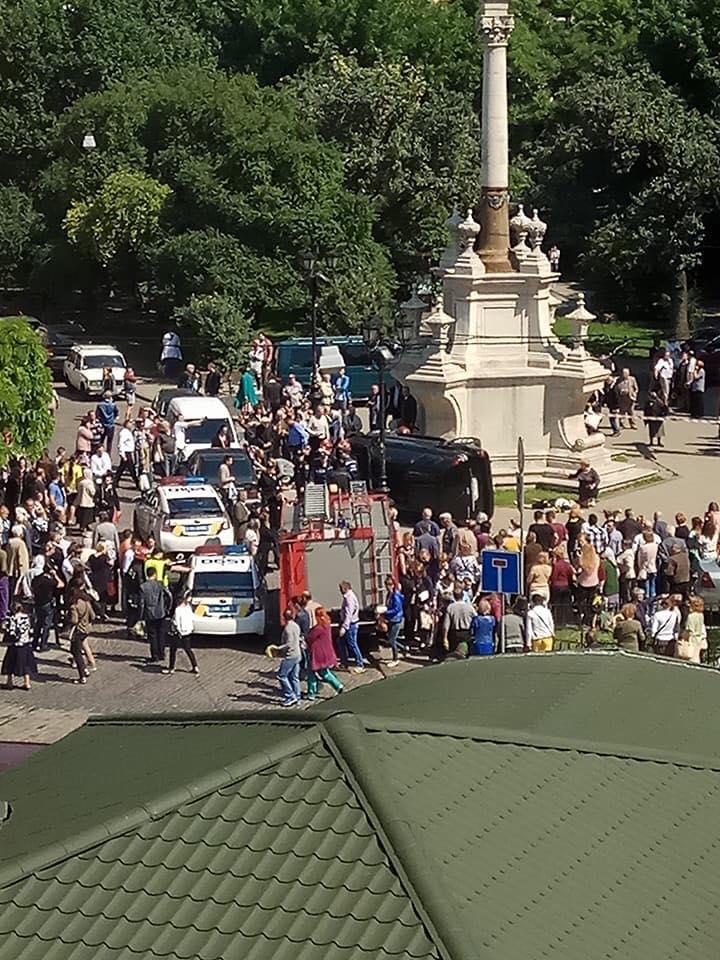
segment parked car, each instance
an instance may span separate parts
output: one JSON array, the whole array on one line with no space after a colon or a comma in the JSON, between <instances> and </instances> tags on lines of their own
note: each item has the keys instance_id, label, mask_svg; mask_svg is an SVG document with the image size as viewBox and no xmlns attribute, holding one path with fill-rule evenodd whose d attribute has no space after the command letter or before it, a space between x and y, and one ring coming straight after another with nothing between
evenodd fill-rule
<instances>
[{"instance_id":1,"label":"parked car","mask_svg":"<svg viewBox=\"0 0 720 960\"><path fill-rule=\"evenodd\" d=\"M475 518L482 512L491 517L494 510L494 495L490 459L475 438L462 438L452 440L423 436L405 436L390 434L385 438L387 477L391 496L399 511L417 517L425 506L431 507L436 515L442 512L450 512L456 520ZM371 487L378 488L380 480L380 446L378 433L354 435L349 439L357 462L360 478L367 480Z\"/></svg>"},{"instance_id":2,"label":"parked car","mask_svg":"<svg viewBox=\"0 0 720 960\"><path fill-rule=\"evenodd\" d=\"M127 364L123 355L115 346L107 345L78 344L72 348L63 364L63 378L68 385L86 396L102 394L103 372L105 368L110 367L117 387L117 392L121 392Z\"/></svg>"},{"instance_id":3,"label":"parked car","mask_svg":"<svg viewBox=\"0 0 720 960\"><path fill-rule=\"evenodd\" d=\"M320 368L334 373L343 364L350 381L350 390L355 403L366 401L371 386L377 383L379 375L371 360L368 347L364 339L358 336L347 336L343 337L318 337L318 344ZM312 340L308 338L295 338L279 342L277 346L276 363L277 374L285 385L290 373L294 374L299 382L308 387L310 383L312 368ZM388 386L392 386L393 378L386 372L385 381Z\"/></svg>"},{"instance_id":4,"label":"parked car","mask_svg":"<svg viewBox=\"0 0 720 960\"><path fill-rule=\"evenodd\" d=\"M158 391L153 400L152 405L152 409L161 417L166 417L170 403L174 398L198 396L200 395L195 391L183 388L172 387L170 388L164 388Z\"/></svg>"},{"instance_id":5,"label":"parked car","mask_svg":"<svg viewBox=\"0 0 720 960\"><path fill-rule=\"evenodd\" d=\"M185 423L185 456L189 457L195 450L210 449L213 440L221 427L227 426L233 447L238 447L238 439L230 412L221 399L214 397L207 397L193 393L189 396L181 396L173 398L168 405L166 414L171 426L181 417Z\"/></svg>"},{"instance_id":6,"label":"parked car","mask_svg":"<svg viewBox=\"0 0 720 960\"><path fill-rule=\"evenodd\" d=\"M162 552L171 554L192 552L212 539L226 546L234 542L232 526L217 492L211 485L199 479L171 477L163 480L155 487L147 491L136 501L133 519L133 532L146 539L152 534Z\"/></svg>"},{"instance_id":7,"label":"parked car","mask_svg":"<svg viewBox=\"0 0 720 960\"><path fill-rule=\"evenodd\" d=\"M47 364L57 379L62 377L65 362L68 358L73 347L83 338L84 332L83 328L77 325L66 323L43 325L38 326L38 334L47 354Z\"/></svg>"},{"instance_id":8,"label":"parked car","mask_svg":"<svg viewBox=\"0 0 720 960\"><path fill-rule=\"evenodd\" d=\"M209 448L198 450L191 454L184 465L186 474L203 477L214 486L218 486L218 474L220 466L226 456L232 456L232 472L237 488L255 488L257 481L253 464L244 449L240 447L225 448Z\"/></svg>"}]
</instances>

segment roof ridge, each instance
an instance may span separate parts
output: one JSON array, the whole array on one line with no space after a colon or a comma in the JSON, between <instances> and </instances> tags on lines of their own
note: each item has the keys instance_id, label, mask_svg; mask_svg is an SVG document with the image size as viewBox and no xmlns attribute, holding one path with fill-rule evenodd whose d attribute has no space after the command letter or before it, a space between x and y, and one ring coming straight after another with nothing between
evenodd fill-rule
<instances>
[{"instance_id":1,"label":"roof ridge","mask_svg":"<svg viewBox=\"0 0 720 960\"><path fill-rule=\"evenodd\" d=\"M252 711L225 711L221 713L203 712L194 713L150 714L118 714L90 715L86 721L85 726L122 725L187 725L191 723L221 725L254 724L259 723L293 727L304 726L311 727L317 724L317 716L304 713L292 714L278 710L256 710Z\"/></svg>"},{"instance_id":2,"label":"roof ridge","mask_svg":"<svg viewBox=\"0 0 720 960\"><path fill-rule=\"evenodd\" d=\"M435 736L444 736L455 739L468 739L476 742L499 743L541 749L548 749L647 762L661 763L676 766L720 772L720 756L716 759L703 755L640 747L624 744L603 743L572 737L555 737L534 732L527 733L511 728L481 727L436 720L423 720L360 714L360 718L367 732L404 733Z\"/></svg>"},{"instance_id":3,"label":"roof ridge","mask_svg":"<svg viewBox=\"0 0 720 960\"><path fill-rule=\"evenodd\" d=\"M325 718L321 725L323 739L351 786L359 803L376 833L379 841L419 917L423 923L443 960L476 960L480 952L454 915L454 910L442 897L436 876L429 867L430 862L409 822L398 817L396 807L387 812L384 797L371 773L368 752L363 749L362 740L368 735L361 716L347 711L340 711Z\"/></svg>"},{"instance_id":4,"label":"roof ridge","mask_svg":"<svg viewBox=\"0 0 720 960\"><path fill-rule=\"evenodd\" d=\"M67 839L50 843L26 857L10 861L0 868L0 889L23 879L40 869L49 867L123 834L133 831L149 819L156 820L187 802L198 800L221 788L246 779L320 742L320 729L315 722L312 729L298 733L269 748L265 747L234 763L222 766L188 784L184 784L109 819Z\"/></svg>"}]
</instances>

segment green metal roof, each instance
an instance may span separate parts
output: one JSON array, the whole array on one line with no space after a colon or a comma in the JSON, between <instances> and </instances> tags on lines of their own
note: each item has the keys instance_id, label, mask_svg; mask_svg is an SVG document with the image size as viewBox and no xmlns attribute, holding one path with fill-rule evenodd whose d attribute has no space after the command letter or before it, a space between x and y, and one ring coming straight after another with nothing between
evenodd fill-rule
<instances>
[{"instance_id":1,"label":"green metal roof","mask_svg":"<svg viewBox=\"0 0 720 960\"><path fill-rule=\"evenodd\" d=\"M716 803L720 794L720 762L715 731L720 678L712 671L630 656L593 654L492 658L422 670L381 682L299 715L258 714L95 721L0 778L0 799L12 803L13 814L0 830L0 960L128 960L139 957L214 960L332 960L437 958L441 960L611 960L705 960L716 955L720 926L714 904L720 873Z\"/></svg>"}]
</instances>

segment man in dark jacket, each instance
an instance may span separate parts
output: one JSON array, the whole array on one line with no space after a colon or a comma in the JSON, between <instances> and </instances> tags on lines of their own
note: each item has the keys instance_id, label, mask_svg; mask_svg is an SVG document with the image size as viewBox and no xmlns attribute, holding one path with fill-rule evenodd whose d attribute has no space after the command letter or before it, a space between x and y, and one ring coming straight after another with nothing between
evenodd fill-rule
<instances>
[{"instance_id":1,"label":"man in dark jacket","mask_svg":"<svg viewBox=\"0 0 720 960\"><path fill-rule=\"evenodd\" d=\"M206 396L216 396L219 394L221 383L221 376L213 362L208 362L208 371L205 378L204 387L204 392Z\"/></svg>"},{"instance_id":2,"label":"man in dark jacket","mask_svg":"<svg viewBox=\"0 0 720 960\"><path fill-rule=\"evenodd\" d=\"M119 411L117 405L113 402L111 391L106 391L101 402L97 406L95 411L97 420L103 428L106 445L109 454L112 452L112 446L115 428L119 415Z\"/></svg>"},{"instance_id":3,"label":"man in dark jacket","mask_svg":"<svg viewBox=\"0 0 720 960\"><path fill-rule=\"evenodd\" d=\"M139 619L145 622L146 636L150 646L150 656L147 662L156 663L163 662L165 657L165 619L169 612L172 599L169 590L158 581L156 568L149 567L146 572L147 580L140 588L140 596Z\"/></svg>"}]
</instances>

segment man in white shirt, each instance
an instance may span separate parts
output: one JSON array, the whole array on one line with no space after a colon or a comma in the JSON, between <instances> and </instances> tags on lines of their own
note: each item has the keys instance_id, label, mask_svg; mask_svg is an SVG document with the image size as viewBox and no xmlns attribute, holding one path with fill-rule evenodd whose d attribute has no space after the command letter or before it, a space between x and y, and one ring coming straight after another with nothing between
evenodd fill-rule
<instances>
[{"instance_id":1,"label":"man in white shirt","mask_svg":"<svg viewBox=\"0 0 720 960\"><path fill-rule=\"evenodd\" d=\"M545 604L544 598L538 594L531 596L531 605L528 610L527 617L526 640L534 652L547 652L552 650L555 630L554 620L551 612Z\"/></svg>"},{"instance_id":2,"label":"man in white shirt","mask_svg":"<svg viewBox=\"0 0 720 960\"><path fill-rule=\"evenodd\" d=\"M666 404L669 402L671 385L674 374L674 367L671 356L670 351L666 350L662 356L657 361L654 368L654 376L658 383L661 396Z\"/></svg>"},{"instance_id":3,"label":"man in white shirt","mask_svg":"<svg viewBox=\"0 0 720 960\"><path fill-rule=\"evenodd\" d=\"M135 439L132 428L133 426L131 419L126 419L120 431L118 438L118 444L119 462L115 482L118 487L122 476L125 472L129 473L132 480L136 488L138 487L138 480L135 463Z\"/></svg>"},{"instance_id":4,"label":"man in white shirt","mask_svg":"<svg viewBox=\"0 0 720 960\"><path fill-rule=\"evenodd\" d=\"M90 458L90 468L93 478L96 482L100 481L106 475L112 473L112 461L103 444L101 444Z\"/></svg>"},{"instance_id":5,"label":"man in white shirt","mask_svg":"<svg viewBox=\"0 0 720 960\"><path fill-rule=\"evenodd\" d=\"M325 408L321 404L316 407L313 415L311 415L308 421L308 431L311 437L315 437L321 442L329 439L330 434L328 417L325 414Z\"/></svg>"},{"instance_id":6,"label":"man in white shirt","mask_svg":"<svg viewBox=\"0 0 720 960\"><path fill-rule=\"evenodd\" d=\"M652 642L654 653L661 655L668 654L672 655L672 650L668 650L669 646L673 644L677 637L681 621L681 613L679 609L671 604L671 599L667 597L660 601L660 605L652 618L650 628L650 638Z\"/></svg>"},{"instance_id":7,"label":"man in white shirt","mask_svg":"<svg viewBox=\"0 0 720 960\"><path fill-rule=\"evenodd\" d=\"M653 542L660 545L662 541L660 536L654 532L652 524L646 522L644 525L643 530L633 538L633 547L636 552L640 546L644 541L644 536L645 532L652 532L653 536Z\"/></svg>"},{"instance_id":8,"label":"man in white shirt","mask_svg":"<svg viewBox=\"0 0 720 960\"><path fill-rule=\"evenodd\" d=\"M175 452L176 462L181 462L185 460L186 438L186 424L182 415L179 415L176 420L173 426L172 431L175 442Z\"/></svg>"}]
</instances>

